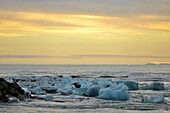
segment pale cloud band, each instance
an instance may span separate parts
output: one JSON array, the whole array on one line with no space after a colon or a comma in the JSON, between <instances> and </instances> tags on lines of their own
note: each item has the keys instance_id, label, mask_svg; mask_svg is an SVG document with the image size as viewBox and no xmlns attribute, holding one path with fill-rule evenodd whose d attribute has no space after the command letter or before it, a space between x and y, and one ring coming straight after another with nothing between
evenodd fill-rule
<instances>
[{"instance_id":1,"label":"pale cloud band","mask_svg":"<svg viewBox=\"0 0 170 113\"><path fill-rule=\"evenodd\" d=\"M18 59L22 58L26 59L31 58L60 58L69 59L73 59L88 58L162 58L160 59L164 58L162 59L166 58L170 58L170 56L139 56L125 55L77 55L63 56L53 56L39 55L0 55L0 58L20 58Z\"/></svg>"}]
</instances>

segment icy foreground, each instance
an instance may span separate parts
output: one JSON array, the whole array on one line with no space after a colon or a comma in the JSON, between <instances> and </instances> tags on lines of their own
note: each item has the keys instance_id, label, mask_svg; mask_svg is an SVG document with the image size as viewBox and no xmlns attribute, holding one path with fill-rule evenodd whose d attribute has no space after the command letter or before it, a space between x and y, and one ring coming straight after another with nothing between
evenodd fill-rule
<instances>
[{"instance_id":1,"label":"icy foreground","mask_svg":"<svg viewBox=\"0 0 170 113\"><path fill-rule=\"evenodd\" d=\"M138 83L137 83L133 81L112 81L112 79L103 79L97 78L89 80L90 79L85 78L79 79L81 78L74 78L67 76L63 77L55 76L47 76L43 77L31 76L13 76L9 78L8 79L8 80L13 81L13 80L19 82L16 84L20 84L21 87L22 85L22 90L26 92L24 93L27 94L32 95L30 94L38 95L42 95L50 93L54 93L53 94L57 93L61 95L73 95L71 94L89 97L96 97L97 99L112 100L125 101L132 97L131 96L127 91L130 90L139 90ZM151 98L144 98L144 96L142 102L151 103L164 103L164 97L162 94L158 94L158 95L150 97ZM149 88L144 87L146 88L144 89L150 89L154 90L154 88L164 88L164 84L162 83L152 83L148 86ZM47 95L44 99L44 100L49 101L53 100L53 97L51 95Z\"/></svg>"}]
</instances>

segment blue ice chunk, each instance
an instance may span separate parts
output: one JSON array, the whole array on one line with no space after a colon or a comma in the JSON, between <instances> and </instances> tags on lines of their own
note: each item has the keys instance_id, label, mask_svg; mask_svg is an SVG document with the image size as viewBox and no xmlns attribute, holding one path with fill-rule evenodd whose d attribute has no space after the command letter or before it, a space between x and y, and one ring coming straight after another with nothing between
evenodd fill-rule
<instances>
[{"instance_id":1,"label":"blue ice chunk","mask_svg":"<svg viewBox=\"0 0 170 113\"><path fill-rule=\"evenodd\" d=\"M102 87L106 88L112 85L112 81L108 80L100 80L99 82L98 80L98 85Z\"/></svg>"},{"instance_id":2,"label":"blue ice chunk","mask_svg":"<svg viewBox=\"0 0 170 113\"><path fill-rule=\"evenodd\" d=\"M53 100L53 96L51 95L46 95L44 98L44 100L49 101Z\"/></svg>"},{"instance_id":3,"label":"blue ice chunk","mask_svg":"<svg viewBox=\"0 0 170 113\"><path fill-rule=\"evenodd\" d=\"M144 103L164 103L164 96L160 93L157 94L157 95L149 97L149 98L144 97L142 100Z\"/></svg>"},{"instance_id":4,"label":"blue ice chunk","mask_svg":"<svg viewBox=\"0 0 170 113\"><path fill-rule=\"evenodd\" d=\"M151 83L150 85L143 88L145 90L164 90L165 89L164 84L165 83L153 82L155 83Z\"/></svg>"},{"instance_id":5,"label":"blue ice chunk","mask_svg":"<svg viewBox=\"0 0 170 113\"><path fill-rule=\"evenodd\" d=\"M117 85L118 84L113 84L113 85L108 88L111 88L113 90L120 90L125 92L129 89L128 88L124 83L119 84Z\"/></svg>"},{"instance_id":6,"label":"blue ice chunk","mask_svg":"<svg viewBox=\"0 0 170 113\"><path fill-rule=\"evenodd\" d=\"M95 97L99 95L99 92L101 88L99 85L94 85L92 86L86 90L85 94L86 96Z\"/></svg>"},{"instance_id":7,"label":"blue ice chunk","mask_svg":"<svg viewBox=\"0 0 170 113\"><path fill-rule=\"evenodd\" d=\"M129 99L130 97L130 95L126 92L128 89L126 85L122 84L121 85L117 86L119 85L112 87L113 86L103 89L102 88L99 92L99 96L97 96L98 99L111 100L120 100L124 101Z\"/></svg>"},{"instance_id":8,"label":"blue ice chunk","mask_svg":"<svg viewBox=\"0 0 170 113\"><path fill-rule=\"evenodd\" d=\"M58 91L63 95L66 95L73 94L73 89L76 87L72 86L69 86L71 85L67 84L68 85L63 88Z\"/></svg>"},{"instance_id":9,"label":"blue ice chunk","mask_svg":"<svg viewBox=\"0 0 170 113\"><path fill-rule=\"evenodd\" d=\"M87 89L88 88L76 88L73 92L75 93L73 94L79 95L83 95L81 96L85 95L85 93Z\"/></svg>"},{"instance_id":10,"label":"blue ice chunk","mask_svg":"<svg viewBox=\"0 0 170 113\"><path fill-rule=\"evenodd\" d=\"M31 94L31 90L30 92L27 88L21 88L23 89L25 93Z\"/></svg>"},{"instance_id":11,"label":"blue ice chunk","mask_svg":"<svg viewBox=\"0 0 170 113\"><path fill-rule=\"evenodd\" d=\"M41 95L41 94L45 94L46 92L41 89L42 88L38 86L36 87L30 91L34 94Z\"/></svg>"},{"instance_id":12,"label":"blue ice chunk","mask_svg":"<svg viewBox=\"0 0 170 113\"><path fill-rule=\"evenodd\" d=\"M93 84L90 82L80 82L81 86L81 88L88 88L92 86Z\"/></svg>"},{"instance_id":13,"label":"blue ice chunk","mask_svg":"<svg viewBox=\"0 0 170 113\"><path fill-rule=\"evenodd\" d=\"M100 90L99 94L100 95L96 97L99 99L110 100L120 100L124 101L129 99L130 97L130 95L126 92L119 90L113 90L109 88L104 89Z\"/></svg>"},{"instance_id":14,"label":"blue ice chunk","mask_svg":"<svg viewBox=\"0 0 170 113\"><path fill-rule=\"evenodd\" d=\"M127 86L129 90L139 90L138 83L133 81L114 81L118 84L123 83Z\"/></svg>"}]
</instances>

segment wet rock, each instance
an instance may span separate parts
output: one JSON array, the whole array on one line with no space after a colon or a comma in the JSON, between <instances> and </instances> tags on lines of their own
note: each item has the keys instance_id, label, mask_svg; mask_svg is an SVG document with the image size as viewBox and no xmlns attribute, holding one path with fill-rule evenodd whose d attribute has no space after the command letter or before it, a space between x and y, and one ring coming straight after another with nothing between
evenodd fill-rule
<instances>
[{"instance_id":1,"label":"wet rock","mask_svg":"<svg viewBox=\"0 0 170 113\"><path fill-rule=\"evenodd\" d=\"M72 84L77 88L80 88L82 86L77 82Z\"/></svg>"},{"instance_id":2,"label":"wet rock","mask_svg":"<svg viewBox=\"0 0 170 113\"><path fill-rule=\"evenodd\" d=\"M15 97L10 97L8 100L8 102L20 102L18 101L20 100Z\"/></svg>"},{"instance_id":3,"label":"wet rock","mask_svg":"<svg viewBox=\"0 0 170 113\"><path fill-rule=\"evenodd\" d=\"M27 93L15 82L9 82L4 79L5 78L0 78L0 100L3 101L9 101L16 100L15 98L19 99L20 100L24 100L26 98L31 97L31 95Z\"/></svg>"}]
</instances>

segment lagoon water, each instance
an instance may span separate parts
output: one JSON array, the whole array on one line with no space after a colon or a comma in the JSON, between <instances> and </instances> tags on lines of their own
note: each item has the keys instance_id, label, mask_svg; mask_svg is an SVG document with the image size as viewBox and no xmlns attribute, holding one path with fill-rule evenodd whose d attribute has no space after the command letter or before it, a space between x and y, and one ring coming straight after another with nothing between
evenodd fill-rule
<instances>
[{"instance_id":1,"label":"lagoon water","mask_svg":"<svg viewBox=\"0 0 170 113\"><path fill-rule=\"evenodd\" d=\"M153 113L159 113L161 112L166 113L170 112L170 65L0 65L0 77L7 77L16 76L20 77L25 76L36 76L40 77L61 76L70 76L74 78L78 78L82 79L83 78L92 79L96 78L107 79L112 79L112 81L121 80L131 80L139 83L139 90L132 90L127 92L133 96L129 100L125 101L103 100L97 99L93 97L87 97L75 95L70 95L64 96L66 95L52 94L56 101L51 102L42 100L31 100L30 102L10 103L0 103L0 112L4 112L8 113L12 112L21 113L27 112L32 113L40 112L41 113L51 112L64 113L68 113L66 112L73 113L80 112L87 113L94 112L92 113L104 112L113 113L111 112L120 113L140 113L144 112ZM151 96L157 93L162 93L165 98L165 104L143 103L141 101L142 96ZM153 82L160 82L165 84L165 90L159 91L146 90L142 90L142 86L143 87Z\"/></svg>"}]
</instances>

